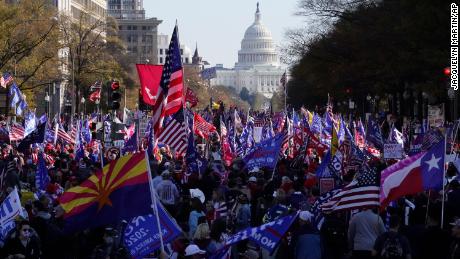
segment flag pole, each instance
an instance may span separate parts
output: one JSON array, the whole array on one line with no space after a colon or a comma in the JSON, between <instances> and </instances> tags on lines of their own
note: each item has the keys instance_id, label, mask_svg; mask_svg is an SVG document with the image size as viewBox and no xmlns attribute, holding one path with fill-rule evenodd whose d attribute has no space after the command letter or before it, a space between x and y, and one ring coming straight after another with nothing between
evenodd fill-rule
<instances>
[{"instance_id":1,"label":"flag pole","mask_svg":"<svg viewBox=\"0 0 460 259\"><path fill-rule=\"evenodd\" d=\"M445 133L444 138L444 146L443 157L444 157L442 165L443 169L443 173L442 184L443 187L442 192L442 201L441 220L441 229L443 229L444 223L444 219L445 201L445 186L444 182L446 178L446 168L445 163L446 153L447 137L447 133Z\"/></svg>"},{"instance_id":2,"label":"flag pole","mask_svg":"<svg viewBox=\"0 0 460 259\"><path fill-rule=\"evenodd\" d=\"M149 156L147 151L146 149L145 154L149 183L150 192L152 203L152 208L154 215L155 213L156 220L158 227L159 235L160 239L161 251L163 253L165 252L164 248L163 235L161 228L157 206L156 193L153 186L151 171L149 161Z\"/></svg>"}]
</instances>

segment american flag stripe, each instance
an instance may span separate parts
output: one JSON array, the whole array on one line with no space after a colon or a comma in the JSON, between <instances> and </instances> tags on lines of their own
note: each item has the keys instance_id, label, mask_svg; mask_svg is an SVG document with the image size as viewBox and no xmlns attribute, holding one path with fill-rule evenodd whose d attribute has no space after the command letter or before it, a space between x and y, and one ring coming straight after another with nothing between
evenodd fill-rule
<instances>
[{"instance_id":1,"label":"american flag stripe","mask_svg":"<svg viewBox=\"0 0 460 259\"><path fill-rule=\"evenodd\" d=\"M183 78L182 67L178 35L178 28L175 26L171 39L161 79L159 88L156 97L156 101L153 110L152 122L154 131L155 137L159 137L163 124L164 117L174 114L182 107L183 89Z\"/></svg>"},{"instance_id":2,"label":"american flag stripe","mask_svg":"<svg viewBox=\"0 0 460 259\"><path fill-rule=\"evenodd\" d=\"M19 125L15 124L13 124L10 129L9 135L10 141L18 141L23 139L24 137L25 131L23 127Z\"/></svg>"},{"instance_id":3,"label":"american flag stripe","mask_svg":"<svg viewBox=\"0 0 460 259\"><path fill-rule=\"evenodd\" d=\"M379 181L377 173L374 169L371 169L366 165L361 168L358 174L358 177L345 187L338 193L332 197L329 201L321 205L321 210L325 212L356 209L366 207L374 207L380 205L379 197L380 193Z\"/></svg>"},{"instance_id":4,"label":"american flag stripe","mask_svg":"<svg viewBox=\"0 0 460 259\"><path fill-rule=\"evenodd\" d=\"M183 120L183 112L178 112L165 126L162 131L158 138L158 142L163 143L168 145L175 150L176 150L177 154L184 154L187 148L188 143L187 140L187 135L185 129L185 124Z\"/></svg>"},{"instance_id":5,"label":"american flag stripe","mask_svg":"<svg viewBox=\"0 0 460 259\"><path fill-rule=\"evenodd\" d=\"M71 137L68 133L64 131L64 129L60 127L58 131L58 138L62 139L65 142L73 144L75 143L75 139Z\"/></svg>"}]
</instances>

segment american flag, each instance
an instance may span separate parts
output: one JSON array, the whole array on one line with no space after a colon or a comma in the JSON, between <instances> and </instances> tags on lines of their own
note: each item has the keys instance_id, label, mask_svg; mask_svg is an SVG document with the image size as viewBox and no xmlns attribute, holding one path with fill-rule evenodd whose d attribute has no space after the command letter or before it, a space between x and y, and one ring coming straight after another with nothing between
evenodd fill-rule
<instances>
[{"instance_id":1,"label":"american flag","mask_svg":"<svg viewBox=\"0 0 460 259\"><path fill-rule=\"evenodd\" d=\"M194 120L193 127L194 133L198 135L203 138L208 139L211 134L216 131L216 127L213 125L209 123L203 118L198 114L196 112L194 115Z\"/></svg>"},{"instance_id":2,"label":"american flag","mask_svg":"<svg viewBox=\"0 0 460 259\"><path fill-rule=\"evenodd\" d=\"M75 125L71 125L70 134L71 139L72 137L72 139L74 143L77 135L77 127Z\"/></svg>"},{"instance_id":3,"label":"american flag","mask_svg":"<svg viewBox=\"0 0 460 259\"><path fill-rule=\"evenodd\" d=\"M324 212L358 209L363 208L376 207L380 206L379 197L379 189L380 181L376 170L366 165L362 167L357 176L351 183L346 186L326 203L321 206L321 210Z\"/></svg>"},{"instance_id":4,"label":"american flag","mask_svg":"<svg viewBox=\"0 0 460 259\"><path fill-rule=\"evenodd\" d=\"M184 154L187 149L188 143L187 144L186 126L185 126L183 110L182 109L172 116L172 118L164 127L158 138L158 142L169 145L173 149L175 150L178 155Z\"/></svg>"},{"instance_id":5,"label":"american flag","mask_svg":"<svg viewBox=\"0 0 460 259\"><path fill-rule=\"evenodd\" d=\"M6 71L0 79L0 83L1 87L6 88L9 83L13 81L13 78L10 73L7 72Z\"/></svg>"},{"instance_id":6,"label":"american flag","mask_svg":"<svg viewBox=\"0 0 460 259\"><path fill-rule=\"evenodd\" d=\"M156 97L156 101L153 109L153 115L152 119L154 127L153 127L155 136L158 137L161 131L164 117L174 114L182 107L183 93L183 76L179 41L178 36L178 28L176 24L171 39L164 66L159 88Z\"/></svg>"},{"instance_id":7,"label":"american flag","mask_svg":"<svg viewBox=\"0 0 460 259\"><path fill-rule=\"evenodd\" d=\"M18 141L23 139L24 137L24 132L25 134L24 128L20 125L16 124L12 124L10 128L9 135L10 141Z\"/></svg>"},{"instance_id":8,"label":"american flag","mask_svg":"<svg viewBox=\"0 0 460 259\"><path fill-rule=\"evenodd\" d=\"M75 142L75 138L73 138L66 132L62 126L63 125L60 125L58 131L58 138L65 142L70 144L74 144Z\"/></svg>"}]
</instances>

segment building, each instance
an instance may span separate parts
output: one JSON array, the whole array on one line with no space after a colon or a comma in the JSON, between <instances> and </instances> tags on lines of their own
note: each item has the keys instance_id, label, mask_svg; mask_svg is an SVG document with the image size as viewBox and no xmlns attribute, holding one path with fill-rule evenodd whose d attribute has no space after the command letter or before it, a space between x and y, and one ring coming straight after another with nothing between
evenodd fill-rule
<instances>
[{"instance_id":1,"label":"building","mask_svg":"<svg viewBox=\"0 0 460 259\"><path fill-rule=\"evenodd\" d=\"M59 50L58 55L61 61L60 66L60 70L63 78L54 82L50 82L45 88L45 91L37 94L34 98L46 100L42 103L37 102L37 112L40 113L48 111L52 115L73 111L72 108L76 105L72 105L73 101L72 94L72 84L69 80L71 71L68 65L70 61L69 51L66 47ZM88 13L91 17L92 21L100 20L105 21L107 16L107 0L54 0L53 2L57 9L60 15L68 16L74 21L79 20L82 12ZM105 38L105 33L103 30L102 34ZM44 104L43 106L39 104Z\"/></svg>"},{"instance_id":2,"label":"building","mask_svg":"<svg viewBox=\"0 0 460 259\"><path fill-rule=\"evenodd\" d=\"M164 64L168 49L169 49L170 39L169 35L161 34L159 34L157 38L158 48L158 64ZM180 48L182 63L185 64L192 64L192 53L189 47L188 47L184 44L180 43Z\"/></svg>"},{"instance_id":3,"label":"building","mask_svg":"<svg viewBox=\"0 0 460 259\"><path fill-rule=\"evenodd\" d=\"M129 19L127 20L140 20L145 19L145 11L143 8L143 1L135 0L108 0L108 15L116 19L121 20Z\"/></svg>"},{"instance_id":4,"label":"building","mask_svg":"<svg viewBox=\"0 0 460 259\"><path fill-rule=\"evenodd\" d=\"M226 69L221 66L215 66L215 78L211 79L211 86L222 85L235 88L238 93L244 86L252 93L257 92L263 94L266 98L271 98L274 92L279 90L280 86L280 80L285 70L280 66L278 53L275 48L275 44L272 38L271 33L262 23L261 14L259 7L259 2L257 5L254 23L247 28L245 32L244 37L241 42L241 48L238 52L238 61L233 69Z\"/></svg>"},{"instance_id":5,"label":"building","mask_svg":"<svg viewBox=\"0 0 460 259\"><path fill-rule=\"evenodd\" d=\"M107 0L55 0L55 5L57 6L58 10L61 14L67 15L76 20L78 20L81 12L85 12L90 14L93 19L101 20L105 20L107 16Z\"/></svg>"},{"instance_id":6,"label":"building","mask_svg":"<svg viewBox=\"0 0 460 259\"><path fill-rule=\"evenodd\" d=\"M158 63L158 49L157 36L158 32L157 30L158 26L162 21L155 18L146 18L142 0L108 0L108 14L117 20L119 28L119 37L126 43L128 52L132 54L135 58L136 63Z\"/></svg>"}]
</instances>

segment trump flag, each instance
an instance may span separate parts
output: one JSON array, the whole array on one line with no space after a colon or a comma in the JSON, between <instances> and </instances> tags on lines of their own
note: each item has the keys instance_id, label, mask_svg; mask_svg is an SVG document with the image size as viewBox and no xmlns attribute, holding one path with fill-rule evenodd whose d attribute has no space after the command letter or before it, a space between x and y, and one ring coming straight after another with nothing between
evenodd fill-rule
<instances>
[{"instance_id":1,"label":"trump flag","mask_svg":"<svg viewBox=\"0 0 460 259\"><path fill-rule=\"evenodd\" d=\"M163 70L163 66L161 65L140 64L136 64L136 66L138 73L141 85L141 93L144 103L152 106L156 103L157 93L159 87L162 74Z\"/></svg>"}]
</instances>

